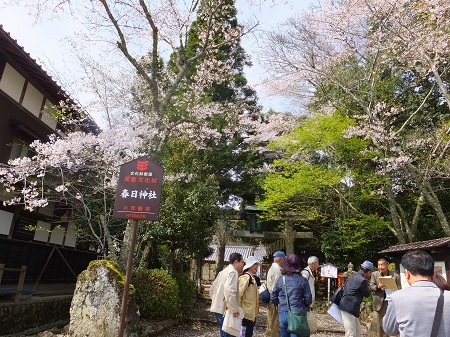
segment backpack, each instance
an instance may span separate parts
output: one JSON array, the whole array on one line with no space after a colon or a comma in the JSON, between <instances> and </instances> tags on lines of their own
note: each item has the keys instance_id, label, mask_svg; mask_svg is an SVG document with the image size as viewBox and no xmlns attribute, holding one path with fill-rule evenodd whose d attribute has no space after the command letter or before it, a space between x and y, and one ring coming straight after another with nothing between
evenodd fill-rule
<instances>
[{"instance_id":1,"label":"backpack","mask_svg":"<svg viewBox=\"0 0 450 337\"><path fill-rule=\"evenodd\" d=\"M264 303L269 303L270 301L270 294L267 288L265 288L265 290L260 293L260 301ZM249 276L248 287L252 284L254 283L251 275L247 272L243 273L246 274ZM259 277L255 276L255 280L257 288L261 283Z\"/></svg>"}]
</instances>

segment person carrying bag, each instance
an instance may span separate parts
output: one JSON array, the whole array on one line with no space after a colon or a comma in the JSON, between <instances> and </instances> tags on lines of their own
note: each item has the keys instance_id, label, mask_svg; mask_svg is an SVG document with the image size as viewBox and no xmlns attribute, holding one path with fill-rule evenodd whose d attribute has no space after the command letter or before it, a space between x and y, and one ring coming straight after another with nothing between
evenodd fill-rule
<instances>
[{"instance_id":1,"label":"person carrying bag","mask_svg":"<svg viewBox=\"0 0 450 337\"><path fill-rule=\"evenodd\" d=\"M301 313L296 313L291 311L289 301L287 289L285 281L285 276L283 276L283 285L285 293L287 305L288 305L288 331L301 336L310 336L310 331L307 319L305 314Z\"/></svg>"},{"instance_id":2,"label":"person carrying bag","mask_svg":"<svg viewBox=\"0 0 450 337\"><path fill-rule=\"evenodd\" d=\"M283 271L283 276L277 280L271 294L271 301L278 307L278 311L280 326L281 337L306 337L310 336L310 329L309 329L306 315L309 306L312 302L312 294L307 279L301 276L300 259L296 254L290 254L285 261Z\"/></svg>"}]
</instances>

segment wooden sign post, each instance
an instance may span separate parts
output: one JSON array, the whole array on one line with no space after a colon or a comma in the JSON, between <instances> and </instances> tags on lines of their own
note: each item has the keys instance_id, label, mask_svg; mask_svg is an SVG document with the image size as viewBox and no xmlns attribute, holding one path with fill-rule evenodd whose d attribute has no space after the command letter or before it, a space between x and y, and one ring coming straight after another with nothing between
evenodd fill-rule
<instances>
[{"instance_id":1,"label":"wooden sign post","mask_svg":"<svg viewBox=\"0 0 450 337\"><path fill-rule=\"evenodd\" d=\"M163 179L163 167L152 162L148 158L142 157L122 165L120 169L118 187L117 187L113 213L113 217L131 220L132 230L128 258L126 268L126 278L123 293L118 336L123 337L125 325L125 319L127 311L130 285L138 224L138 220L149 220L154 221L159 219L159 213L161 196Z\"/></svg>"}]
</instances>

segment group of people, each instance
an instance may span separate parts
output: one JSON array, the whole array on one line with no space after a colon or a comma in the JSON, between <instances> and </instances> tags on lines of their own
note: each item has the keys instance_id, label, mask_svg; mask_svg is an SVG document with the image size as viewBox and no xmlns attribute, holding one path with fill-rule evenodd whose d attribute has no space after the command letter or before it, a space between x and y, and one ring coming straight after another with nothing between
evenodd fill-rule
<instances>
[{"instance_id":1,"label":"group of people","mask_svg":"<svg viewBox=\"0 0 450 337\"><path fill-rule=\"evenodd\" d=\"M312 310L315 298L314 283L314 272L319 268L319 261L317 257L313 256L308 259L308 266L302 270L300 256L293 254L287 256L281 251L276 251L273 256L273 262L267 274L266 286L270 294L270 302L268 306L266 337L298 337L288 331L288 323L287 319L289 310L306 315L308 311ZM251 256L245 261L240 253L232 253L229 258L230 264L218 274L210 289L210 295L212 300L211 311L215 314L220 331L220 337L231 337L231 335L224 331L224 313L227 311L235 317L240 317L239 307L243 309L243 316L240 337L251 337L259 309L259 303L258 280L256 274L259 263L255 257Z\"/></svg>"},{"instance_id":2,"label":"group of people","mask_svg":"<svg viewBox=\"0 0 450 337\"><path fill-rule=\"evenodd\" d=\"M346 337L361 337L360 308L363 297L369 297L373 291L373 306L376 313L376 335L380 337L392 336L409 337L450 337L450 291L450 286L441 275L435 274L433 257L421 250L408 251L402 258L401 263L404 269L406 280L410 287L401 290L400 275L388 270L388 261L383 258L378 260L378 271L374 271L373 262L365 261L361 264L360 269L357 273L351 274L345 283L342 297L339 303ZM384 283L391 278L395 283L398 291L389 291Z\"/></svg>"},{"instance_id":3,"label":"group of people","mask_svg":"<svg viewBox=\"0 0 450 337\"><path fill-rule=\"evenodd\" d=\"M346 337L361 337L360 308L363 297L369 297L373 292L373 304L376 315L376 334L380 337L390 336L411 337L450 337L450 285L441 275L435 274L433 257L423 251L418 250L405 253L401 261L409 288L401 289L400 275L389 270L387 260L383 258L378 260L378 270L374 271L374 264L367 260L362 263L358 272L351 273L343 286L343 294L338 306L341 312ZM273 255L274 261L267 274L266 286L270 294L270 301L268 305L267 328L264 337L302 337L288 331L288 310L306 315L313 310L315 298L314 273L319 267L319 259L312 255L308 260L308 266L302 270L299 256L295 254L287 256L279 250ZM212 300L211 311L216 315L221 337L232 337L222 330L224 315L227 309L235 318L240 316L240 309L244 313L239 337L251 337L259 309L258 279L256 274L260 263L255 257L250 257L245 261L240 253L232 253L229 259L230 265L219 273L210 290ZM385 277L393 279L399 291L390 292L384 283Z\"/></svg>"}]
</instances>

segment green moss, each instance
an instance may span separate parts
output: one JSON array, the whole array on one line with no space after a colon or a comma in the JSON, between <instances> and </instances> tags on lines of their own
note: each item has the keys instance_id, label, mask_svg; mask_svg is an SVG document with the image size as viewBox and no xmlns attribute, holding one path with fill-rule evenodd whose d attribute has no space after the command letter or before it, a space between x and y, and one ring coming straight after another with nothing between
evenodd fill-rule
<instances>
[{"instance_id":1,"label":"green moss","mask_svg":"<svg viewBox=\"0 0 450 337\"><path fill-rule=\"evenodd\" d=\"M116 262L109 260L94 260L89 263L88 269L79 274L78 279L79 282L94 282L97 278L97 269L101 264L111 271L109 274L110 280L111 282L115 282L118 286L118 287L123 288L125 284L125 275L120 272L118 264ZM134 286L130 284L129 295L134 294L135 290ZM92 272L95 271L95 273Z\"/></svg>"}]
</instances>

